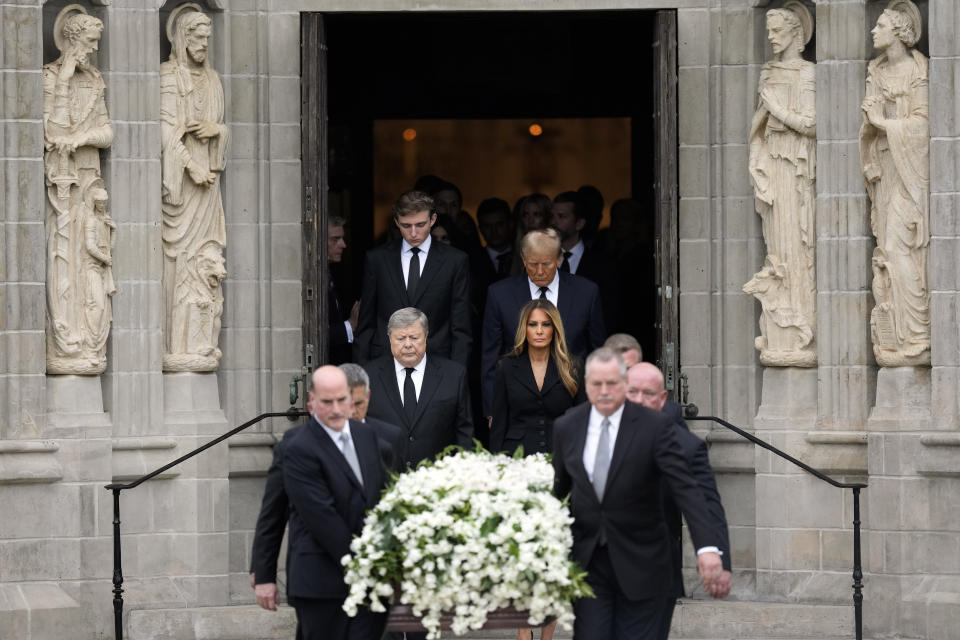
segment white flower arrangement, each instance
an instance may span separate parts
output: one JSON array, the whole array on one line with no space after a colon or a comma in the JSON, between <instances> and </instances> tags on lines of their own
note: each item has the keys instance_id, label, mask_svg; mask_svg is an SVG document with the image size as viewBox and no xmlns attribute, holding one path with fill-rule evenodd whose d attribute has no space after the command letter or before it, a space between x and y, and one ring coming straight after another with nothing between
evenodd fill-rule
<instances>
[{"instance_id":1,"label":"white flower arrangement","mask_svg":"<svg viewBox=\"0 0 960 640\"><path fill-rule=\"evenodd\" d=\"M573 620L572 600L593 594L585 580L586 573L570 559L573 520L566 505L552 495L553 467L543 454L512 458L480 451L453 454L398 476L376 507L367 514L362 533L351 542L351 553L342 559L350 592L342 608L351 616L364 604L374 611L386 611L383 601L391 602L399 586L399 603L410 605L432 639L440 637L440 617L443 612L453 613L452 630L457 636L482 627L491 611L511 607L528 613L528 624L537 627L552 617L569 630Z\"/></svg>"}]
</instances>

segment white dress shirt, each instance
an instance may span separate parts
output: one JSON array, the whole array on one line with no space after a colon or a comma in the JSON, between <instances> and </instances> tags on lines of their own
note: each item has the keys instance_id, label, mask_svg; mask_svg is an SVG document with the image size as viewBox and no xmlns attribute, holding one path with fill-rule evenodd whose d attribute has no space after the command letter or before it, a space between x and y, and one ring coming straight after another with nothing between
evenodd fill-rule
<instances>
[{"instance_id":1,"label":"white dress shirt","mask_svg":"<svg viewBox=\"0 0 960 640\"><path fill-rule=\"evenodd\" d=\"M604 416L591 406L588 422L587 432L583 456L583 464L589 480L592 484L595 461L601 430L601 426ZM624 407L622 404L614 413L607 418L610 422L609 431L609 439L610 447L609 458L611 462L616 442ZM722 553L717 546L706 546L696 550L698 555L708 552Z\"/></svg>"},{"instance_id":2,"label":"white dress shirt","mask_svg":"<svg viewBox=\"0 0 960 640\"><path fill-rule=\"evenodd\" d=\"M411 375L414 383L416 395L418 401L420 396L427 357L426 353L419 363L414 366L414 371ZM406 377L406 367L394 358L397 379L400 398L402 404L404 397L404 388Z\"/></svg>"},{"instance_id":3,"label":"white dress shirt","mask_svg":"<svg viewBox=\"0 0 960 640\"><path fill-rule=\"evenodd\" d=\"M559 283L560 277L558 268L552 281L547 285L548 289L546 296L549 301L556 307L558 303ZM530 289L531 299L539 299L540 295L540 287L528 278L528 282Z\"/></svg>"},{"instance_id":4,"label":"white dress shirt","mask_svg":"<svg viewBox=\"0 0 960 640\"><path fill-rule=\"evenodd\" d=\"M577 244L570 249L571 255L567 258L571 274L576 274L585 249L585 246L582 240L579 240Z\"/></svg>"},{"instance_id":5,"label":"white dress shirt","mask_svg":"<svg viewBox=\"0 0 960 640\"><path fill-rule=\"evenodd\" d=\"M583 458L584 467L591 483L593 482L593 474L601 430L601 426L604 416L597 411L595 407L591 406ZM610 422L609 431L609 443L610 449L608 459L612 460L613 452L624 408L622 404L612 415L607 418Z\"/></svg>"},{"instance_id":6,"label":"white dress shirt","mask_svg":"<svg viewBox=\"0 0 960 640\"><path fill-rule=\"evenodd\" d=\"M343 449L344 445L341 439L341 433L346 433L350 438L351 446L353 443L352 435L350 431L349 420L346 421L342 430L338 431L329 427L323 423L314 415L314 417L323 429L333 441L339 451L343 454Z\"/></svg>"},{"instance_id":7,"label":"white dress shirt","mask_svg":"<svg viewBox=\"0 0 960 640\"><path fill-rule=\"evenodd\" d=\"M401 245L401 263L403 272L403 276L405 287L408 283L409 266L413 254L411 245L404 239ZM420 253L419 251L420 276L422 276L428 254L433 240L428 232L426 239L419 245Z\"/></svg>"}]
</instances>

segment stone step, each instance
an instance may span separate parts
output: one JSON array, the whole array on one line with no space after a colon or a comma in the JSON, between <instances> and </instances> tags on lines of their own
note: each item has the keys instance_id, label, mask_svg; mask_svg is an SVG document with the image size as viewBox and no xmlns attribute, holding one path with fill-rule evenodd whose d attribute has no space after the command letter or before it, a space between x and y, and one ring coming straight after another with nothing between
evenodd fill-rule
<instances>
[{"instance_id":1,"label":"stone step","mask_svg":"<svg viewBox=\"0 0 960 640\"><path fill-rule=\"evenodd\" d=\"M677 640L839 640L854 637L852 605L794 604L763 602L681 600L675 610L670 638ZM182 609L149 609L133 610L128 613L126 639L131 640L287 640L292 639L296 613L288 606L282 605L277 612L267 612L254 605ZM466 640L506 640L517 638L514 630L485 630L460 636ZM554 636L558 640L570 640L572 634L559 628ZM533 637L539 640L540 634L536 630ZM453 634L447 633L443 637L452 638Z\"/></svg>"}]
</instances>

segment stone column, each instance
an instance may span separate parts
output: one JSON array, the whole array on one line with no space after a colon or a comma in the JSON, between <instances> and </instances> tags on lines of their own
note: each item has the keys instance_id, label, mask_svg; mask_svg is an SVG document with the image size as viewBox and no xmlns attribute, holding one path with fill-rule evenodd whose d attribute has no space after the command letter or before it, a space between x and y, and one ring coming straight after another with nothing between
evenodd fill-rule
<instances>
[{"instance_id":1,"label":"stone column","mask_svg":"<svg viewBox=\"0 0 960 640\"><path fill-rule=\"evenodd\" d=\"M919 5L926 22L918 48L929 55L930 196L930 239L927 274L930 291L931 367L883 368L878 375L876 406L869 419L869 480L868 497L870 534L868 582L878 585L876 602L865 601L865 635L893 634L929 638L954 636L960 604L960 567L955 544L960 535L960 436L958 429L958 374L960 370L958 300L960 264L960 164L960 113L956 96L960 72L960 6L950 0L930 0ZM867 17L871 28L886 3L879 3Z\"/></svg>"},{"instance_id":2,"label":"stone column","mask_svg":"<svg viewBox=\"0 0 960 640\"><path fill-rule=\"evenodd\" d=\"M690 401L698 405L701 415L715 415L749 429L759 401L760 371L753 346L756 323L754 300L739 289L763 261L763 246L747 171L749 123L756 97L756 77L763 54L763 21L744 2L732 7L678 9L679 207L680 303L681 334L680 345L681 369L689 377ZM711 428L710 423L690 421L691 427L710 442L710 456L727 512L735 570L734 589L742 597L751 597L755 561L754 445L722 428ZM685 559L685 567L694 566L693 557ZM715 37L719 34L737 33L737 37Z\"/></svg>"}]
</instances>

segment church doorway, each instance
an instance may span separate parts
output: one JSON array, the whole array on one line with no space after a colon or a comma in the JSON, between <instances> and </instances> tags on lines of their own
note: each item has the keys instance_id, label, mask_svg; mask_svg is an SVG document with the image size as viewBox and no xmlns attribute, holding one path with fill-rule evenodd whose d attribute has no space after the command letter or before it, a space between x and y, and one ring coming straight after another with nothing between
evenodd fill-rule
<instances>
[{"instance_id":1,"label":"church doorway","mask_svg":"<svg viewBox=\"0 0 960 640\"><path fill-rule=\"evenodd\" d=\"M674 11L588 11L584 12L396 13L302 14L302 112L304 207L304 341L313 366L325 360L325 336L326 276L326 223L331 215L348 219L347 248L342 262L331 269L341 296L349 302L359 297L365 251L376 244L389 223L389 205L401 191L411 188L418 175L434 174L459 185L465 210L475 214L478 202L489 197L505 198L512 206L519 195L540 191L550 196L586 185L597 186L604 199L602 230L596 236L617 266L622 307L615 330L633 333L640 340L647 360L658 361L670 376L679 361L677 300L676 19ZM630 223L610 232L611 205L627 197L636 202Z\"/></svg>"}]
</instances>

